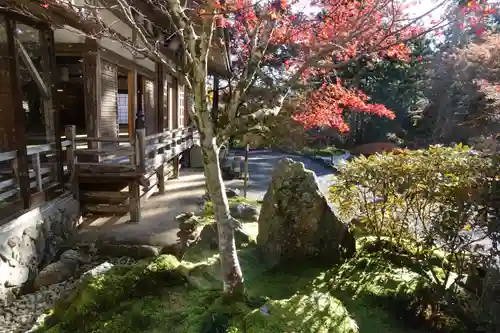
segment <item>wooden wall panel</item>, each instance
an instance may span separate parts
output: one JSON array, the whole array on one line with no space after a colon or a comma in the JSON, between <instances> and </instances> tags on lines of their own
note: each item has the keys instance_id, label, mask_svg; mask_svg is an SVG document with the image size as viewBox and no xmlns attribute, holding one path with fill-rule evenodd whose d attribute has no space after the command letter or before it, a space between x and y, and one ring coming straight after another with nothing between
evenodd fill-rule
<instances>
[{"instance_id":1,"label":"wooden wall panel","mask_svg":"<svg viewBox=\"0 0 500 333\"><path fill-rule=\"evenodd\" d=\"M110 138L117 138L119 130L117 115L118 114L117 107L118 82L117 71L117 65L101 60L101 92L100 111L101 111L99 124L100 136Z\"/></svg>"}]
</instances>

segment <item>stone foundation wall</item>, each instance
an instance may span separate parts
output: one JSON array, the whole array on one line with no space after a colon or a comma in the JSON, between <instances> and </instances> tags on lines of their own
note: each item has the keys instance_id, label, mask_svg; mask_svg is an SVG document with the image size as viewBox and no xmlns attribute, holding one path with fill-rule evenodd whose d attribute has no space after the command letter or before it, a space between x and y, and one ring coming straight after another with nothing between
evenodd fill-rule
<instances>
[{"instance_id":1,"label":"stone foundation wall","mask_svg":"<svg viewBox=\"0 0 500 333\"><path fill-rule=\"evenodd\" d=\"M0 227L0 304L10 303L18 292L32 281L40 269L55 259L58 251L70 243L80 221L78 202L71 195L67 194L30 211Z\"/></svg>"}]
</instances>

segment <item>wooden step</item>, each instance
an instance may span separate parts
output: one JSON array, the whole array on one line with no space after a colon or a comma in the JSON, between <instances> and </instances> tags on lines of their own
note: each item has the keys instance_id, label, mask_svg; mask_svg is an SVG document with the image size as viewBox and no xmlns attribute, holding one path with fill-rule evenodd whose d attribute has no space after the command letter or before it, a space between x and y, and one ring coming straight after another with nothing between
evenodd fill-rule
<instances>
[{"instance_id":1,"label":"wooden step","mask_svg":"<svg viewBox=\"0 0 500 333\"><path fill-rule=\"evenodd\" d=\"M97 213L118 214L123 214L128 213L130 209L128 204L119 204L115 205L103 204L96 204L94 205L83 205L82 210L83 213Z\"/></svg>"},{"instance_id":2,"label":"wooden step","mask_svg":"<svg viewBox=\"0 0 500 333\"><path fill-rule=\"evenodd\" d=\"M129 198L129 192L122 192L100 191L80 191L80 198L84 203L84 204L92 202L96 204L118 204L126 202Z\"/></svg>"}]
</instances>

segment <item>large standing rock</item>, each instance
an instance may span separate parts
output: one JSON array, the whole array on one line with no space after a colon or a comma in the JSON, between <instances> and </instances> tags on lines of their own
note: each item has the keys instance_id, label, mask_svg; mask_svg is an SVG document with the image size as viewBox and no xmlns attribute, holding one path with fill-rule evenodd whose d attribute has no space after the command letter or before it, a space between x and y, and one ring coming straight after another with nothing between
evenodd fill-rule
<instances>
[{"instance_id":1,"label":"large standing rock","mask_svg":"<svg viewBox=\"0 0 500 333\"><path fill-rule=\"evenodd\" d=\"M289 261L295 262L315 258L323 263L338 263L342 258L352 256L355 250L355 240L347 225L340 221L328 203L318 186L315 174L311 171L305 169L303 164L286 158L280 160L273 173L272 180L264 199L258 223L259 228L257 242L264 255L264 260L271 264Z\"/></svg>"}]
</instances>

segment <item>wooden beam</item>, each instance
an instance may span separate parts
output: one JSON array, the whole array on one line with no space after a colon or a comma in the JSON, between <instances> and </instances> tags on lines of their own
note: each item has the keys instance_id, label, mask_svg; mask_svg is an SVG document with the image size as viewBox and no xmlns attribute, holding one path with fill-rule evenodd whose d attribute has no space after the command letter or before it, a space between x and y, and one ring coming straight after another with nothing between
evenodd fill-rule
<instances>
[{"instance_id":1,"label":"wooden beam","mask_svg":"<svg viewBox=\"0 0 500 333\"><path fill-rule=\"evenodd\" d=\"M84 53L88 51L88 46L84 43L56 43L55 46L55 50L57 55L77 56L81 57L85 54Z\"/></svg>"},{"instance_id":2,"label":"wooden beam","mask_svg":"<svg viewBox=\"0 0 500 333\"><path fill-rule=\"evenodd\" d=\"M55 147L57 152L56 157L56 177L62 187L65 184L63 167L64 153L62 149L62 144L60 132L60 112L58 100L53 97L56 96L57 83L59 79L56 62L55 42L54 37L54 31L50 28L41 31L40 34L41 45L42 45L43 74L45 82L49 82L49 87L51 87L51 99L44 101L44 111L46 114L46 133L52 135L50 143L51 142L55 141ZM47 128L47 122L50 122L51 126Z\"/></svg>"},{"instance_id":3,"label":"wooden beam","mask_svg":"<svg viewBox=\"0 0 500 333\"><path fill-rule=\"evenodd\" d=\"M139 74L146 76L150 78L154 78L156 74L149 69L144 67L133 61L114 52L103 47L100 47L100 54L101 58L113 63L120 64L120 66L130 70L131 69L136 69Z\"/></svg>"}]
</instances>

